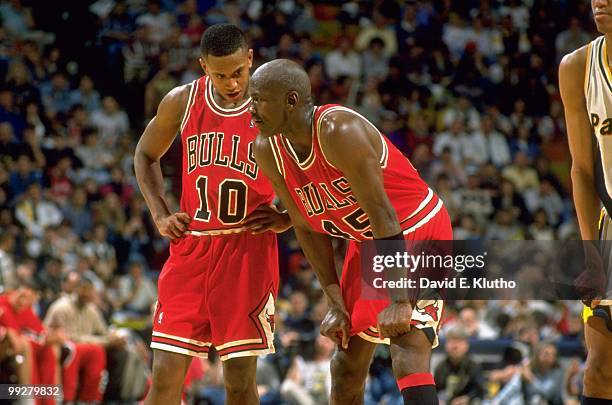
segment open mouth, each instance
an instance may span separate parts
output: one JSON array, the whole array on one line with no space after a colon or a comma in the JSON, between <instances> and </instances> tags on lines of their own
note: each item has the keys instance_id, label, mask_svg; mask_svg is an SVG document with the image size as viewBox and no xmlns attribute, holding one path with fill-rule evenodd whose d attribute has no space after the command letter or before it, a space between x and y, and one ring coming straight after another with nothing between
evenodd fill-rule
<instances>
[{"instance_id":1,"label":"open mouth","mask_svg":"<svg viewBox=\"0 0 612 405\"><path fill-rule=\"evenodd\" d=\"M238 91L231 93L227 93L227 96L231 99L235 99L239 97L240 95L240 91Z\"/></svg>"}]
</instances>

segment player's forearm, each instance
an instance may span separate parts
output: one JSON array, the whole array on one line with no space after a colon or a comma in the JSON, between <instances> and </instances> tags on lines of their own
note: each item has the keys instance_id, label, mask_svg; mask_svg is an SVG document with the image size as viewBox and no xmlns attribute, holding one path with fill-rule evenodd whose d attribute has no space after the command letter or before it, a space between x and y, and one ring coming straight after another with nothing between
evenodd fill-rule
<instances>
[{"instance_id":1,"label":"player's forearm","mask_svg":"<svg viewBox=\"0 0 612 405\"><path fill-rule=\"evenodd\" d=\"M573 192L573 198L576 210L581 236L583 240L594 240L598 239L598 222L600 207L600 202L598 198L593 177L573 168L571 173Z\"/></svg>"},{"instance_id":2,"label":"player's forearm","mask_svg":"<svg viewBox=\"0 0 612 405\"><path fill-rule=\"evenodd\" d=\"M154 220L161 218L170 214L167 203L165 199L165 194L163 181L163 177L159 160L154 160L149 158L141 151L137 149L134 160L134 164L135 172L138 184Z\"/></svg>"},{"instance_id":3,"label":"player's forearm","mask_svg":"<svg viewBox=\"0 0 612 405\"><path fill-rule=\"evenodd\" d=\"M313 232L301 227L295 226L295 232L298 240L306 257L312 266L330 306L339 305L343 305L342 297L340 292L338 276L336 272L334 258L333 247L329 236Z\"/></svg>"}]
</instances>

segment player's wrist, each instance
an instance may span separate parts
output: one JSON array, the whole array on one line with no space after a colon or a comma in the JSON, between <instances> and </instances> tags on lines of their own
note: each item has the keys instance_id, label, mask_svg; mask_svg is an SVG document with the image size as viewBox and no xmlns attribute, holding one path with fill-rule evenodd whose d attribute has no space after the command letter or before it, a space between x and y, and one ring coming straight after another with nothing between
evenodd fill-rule
<instances>
[{"instance_id":1,"label":"player's wrist","mask_svg":"<svg viewBox=\"0 0 612 405\"><path fill-rule=\"evenodd\" d=\"M330 284L323 287L323 290L327 300L328 307L330 310L335 309L339 309L346 313L346 310L341 291L339 284Z\"/></svg>"}]
</instances>

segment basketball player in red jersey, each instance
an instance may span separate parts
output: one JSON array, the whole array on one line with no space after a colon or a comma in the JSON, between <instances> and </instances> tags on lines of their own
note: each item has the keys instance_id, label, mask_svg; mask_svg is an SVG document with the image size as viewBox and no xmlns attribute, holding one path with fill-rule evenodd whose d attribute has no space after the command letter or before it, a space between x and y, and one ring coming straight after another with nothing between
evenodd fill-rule
<instances>
[{"instance_id":1,"label":"basketball player in red jersey","mask_svg":"<svg viewBox=\"0 0 612 405\"><path fill-rule=\"evenodd\" d=\"M253 156L253 143L258 131L251 123L248 92L249 76L253 55L241 30L229 23L209 27L202 36L200 64L207 75L191 83L171 90L160 103L156 115L147 126L136 148L135 165L137 180L160 233L171 239L170 256L159 277L159 297L155 313L151 346L154 350L153 385L145 403L152 404L179 404L184 378L193 356L206 357L211 346L215 347L223 363L227 404L258 404L255 380L256 356L273 352L274 305L278 283L278 266L276 236L273 231L254 234L241 223L247 218L256 218L249 225L255 230L282 231L289 227L289 217L272 209L273 189L260 172ZM183 150L181 212L172 213L167 206L159 160L170 146L177 133L180 133Z\"/></svg>"},{"instance_id":2,"label":"basketball player in red jersey","mask_svg":"<svg viewBox=\"0 0 612 405\"><path fill-rule=\"evenodd\" d=\"M406 404L434 404L438 401L429 365L432 346L437 345L437 330L444 304L439 300L420 300L415 303L407 292L393 294L391 302L366 300L361 297L360 242L368 239L385 240L405 250L410 241L453 239L450 219L441 201L421 179L412 165L369 121L350 109L336 105L313 106L310 93L310 81L304 70L293 61L280 59L268 63L257 69L251 80L252 113L254 122L261 130L255 145L255 157L262 170L270 179L278 195L288 211L301 246L316 272L328 300L329 311L321 326L321 333L333 339L342 349L335 353L332 363L332 404L362 403L366 378L376 343L390 343L394 375ZM334 265L331 236L350 239L340 283Z\"/></svg>"}]
</instances>

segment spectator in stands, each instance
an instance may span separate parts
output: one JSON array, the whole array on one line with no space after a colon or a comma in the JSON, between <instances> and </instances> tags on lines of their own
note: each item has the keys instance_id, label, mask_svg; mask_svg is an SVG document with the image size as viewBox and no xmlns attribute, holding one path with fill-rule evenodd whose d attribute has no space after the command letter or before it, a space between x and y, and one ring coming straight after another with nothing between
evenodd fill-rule
<instances>
[{"instance_id":1,"label":"spectator in stands","mask_svg":"<svg viewBox=\"0 0 612 405\"><path fill-rule=\"evenodd\" d=\"M8 122L12 128L15 135L19 138L21 138L23 128L25 124L24 120L19 111L18 106L15 102L15 96L13 90L10 88L0 89L0 122Z\"/></svg>"},{"instance_id":2,"label":"spectator in stands","mask_svg":"<svg viewBox=\"0 0 612 405\"><path fill-rule=\"evenodd\" d=\"M551 225L556 226L559 224L564 208L562 199L548 179L542 179L538 188L528 190L524 193L526 205L533 214L540 208L544 210L548 217L548 221Z\"/></svg>"},{"instance_id":3,"label":"spectator in stands","mask_svg":"<svg viewBox=\"0 0 612 405\"><path fill-rule=\"evenodd\" d=\"M45 82L41 84L41 98L47 115L52 118L58 113L66 113L71 106L70 93L70 84L64 73L60 72L57 72L52 75L50 82Z\"/></svg>"},{"instance_id":4,"label":"spectator in stands","mask_svg":"<svg viewBox=\"0 0 612 405\"><path fill-rule=\"evenodd\" d=\"M492 200L493 206L497 212L501 209L509 209L514 217L518 219L523 223L527 223L531 222L531 215L525 203L523 196L515 191L514 185L510 180L502 179L500 185L497 195Z\"/></svg>"},{"instance_id":5,"label":"spectator in stands","mask_svg":"<svg viewBox=\"0 0 612 405\"><path fill-rule=\"evenodd\" d=\"M95 89L93 80L87 75L83 75L80 80L78 88L70 92L70 98L71 106L78 105L82 105L88 113L92 113L101 107L100 96L99 92Z\"/></svg>"},{"instance_id":6,"label":"spectator in stands","mask_svg":"<svg viewBox=\"0 0 612 405\"><path fill-rule=\"evenodd\" d=\"M470 403L475 400L482 399L484 395L484 381L480 367L468 354L470 346L467 333L460 327L454 327L447 332L445 336L445 350L447 354L445 358L438 364L434 372L434 377L438 394L444 402L450 405L465 405Z\"/></svg>"},{"instance_id":7,"label":"spectator in stands","mask_svg":"<svg viewBox=\"0 0 612 405\"><path fill-rule=\"evenodd\" d=\"M338 40L337 47L326 55L325 60L325 71L328 77L334 80L342 76L346 76L355 79L359 78L362 73L362 62L359 54L354 51L349 38L345 36L341 36Z\"/></svg>"},{"instance_id":8,"label":"spectator in stands","mask_svg":"<svg viewBox=\"0 0 612 405\"><path fill-rule=\"evenodd\" d=\"M436 135L433 147L433 151L436 156L441 156L441 155L445 148L450 148L454 163L459 164L463 164L464 160L462 144L463 146L465 139L464 124L462 120L457 119L449 126L447 131L441 133Z\"/></svg>"},{"instance_id":9,"label":"spectator in stands","mask_svg":"<svg viewBox=\"0 0 612 405\"><path fill-rule=\"evenodd\" d=\"M495 222L488 227L484 237L489 240L524 240L524 232L521 226L517 222L512 210L507 208L502 208L495 213Z\"/></svg>"},{"instance_id":10,"label":"spectator in stands","mask_svg":"<svg viewBox=\"0 0 612 405\"><path fill-rule=\"evenodd\" d=\"M574 51L590 41L590 36L582 29L580 21L578 17L574 16L570 18L569 27L558 34L555 40L555 45L558 64L563 56Z\"/></svg>"},{"instance_id":11,"label":"spectator in stands","mask_svg":"<svg viewBox=\"0 0 612 405\"><path fill-rule=\"evenodd\" d=\"M497 333L485 322L479 318L479 315L475 309L469 306L464 308L459 312L459 316L457 322L457 326L461 327L466 334L471 338L486 339L491 339L496 337Z\"/></svg>"},{"instance_id":12,"label":"spectator in stands","mask_svg":"<svg viewBox=\"0 0 612 405\"><path fill-rule=\"evenodd\" d=\"M70 199L64 207L63 212L64 217L70 224L73 230L79 237L83 238L92 227L92 218L90 209L87 206L87 196L85 191L82 187L78 187L73 190Z\"/></svg>"},{"instance_id":13,"label":"spectator in stands","mask_svg":"<svg viewBox=\"0 0 612 405\"><path fill-rule=\"evenodd\" d=\"M99 138L98 131L94 129L87 129L83 131L83 143L77 147L75 152L79 159L83 162L84 168L79 171L82 178L92 177L101 183L108 181L109 177L107 171L108 167L113 163L114 159L112 152L99 143Z\"/></svg>"},{"instance_id":14,"label":"spectator in stands","mask_svg":"<svg viewBox=\"0 0 612 405\"><path fill-rule=\"evenodd\" d=\"M113 246L108 243L108 233L107 226L103 223L98 223L93 229L91 240L85 243L83 247L83 253L91 262L93 268L98 276L104 280L108 281L115 270L117 265L115 250Z\"/></svg>"},{"instance_id":15,"label":"spectator in stands","mask_svg":"<svg viewBox=\"0 0 612 405\"><path fill-rule=\"evenodd\" d=\"M67 357L63 364L63 389L65 401L100 401L104 392L103 379L105 374L106 358L105 346L112 348L123 348L126 343L125 337L117 333L109 331L100 311L93 302L95 291L92 282L86 278L80 278L75 295L64 295L51 305L45 317L45 324L51 330L66 336L68 342L65 347L68 351Z\"/></svg>"},{"instance_id":16,"label":"spectator in stands","mask_svg":"<svg viewBox=\"0 0 612 405\"><path fill-rule=\"evenodd\" d=\"M11 290L16 288L16 272L13 254L15 243L14 236L9 233L2 233L0 236L0 294L7 290Z\"/></svg>"},{"instance_id":17,"label":"spectator in stands","mask_svg":"<svg viewBox=\"0 0 612 405\"><path fill-rule=\"evenodd\" d=\"M537 172L534 168L529 166L529 159L526 153L522 151L516 153L514 159L514 163L504 168L501 175L512 182L518 192L522 193L531 188L536 188L539 186L539 182Z\"/></svg>"},{"instance_id":18,"label":"spectator in stands","mask_svg":"<svg viewBox=\"0 0 612 405\"><path fill-rule=\"evenodd\" d=\"M12 196L16 196L24 193L28 189L30 185L36 184L40 186L42 185L42 173L34 167L31 160L25 153L17 157L15 168L10 174L9 184L9 188Z\"/></svg>"},{"instance_id":19,"label":"spectator in stands","mask_svg":"<svg viewBox=\"0 0 612 405\"><path fill-rule=\"evenodd\" d=\"M304 405L311 405L323 403L328 403L331 391L331 358L335 349L334 343L326 337L320 335L316 338L315 345L314 355L312 360L306 360L300 356L296 357L281 387L282 396L289 402Z\"/></svg>"},{"instance_id":20,"label":"spectator in stands","mask_svg":"<svg viewBox=\"0 0 612 405\"><path fill-rule=\"evenodd\" d=\"M543 401L551 405L559 405L563 404L562 393L564 374L558 360L557 348L551 342L542 342L536 346L534 353L530 362L522 368L522 375L526 383L527 401L534 403L539 403Z\"/></svg>"},{"instance_id":21,"label":"spectator in stands","mask_svg":"<svg viewBox=\"0 0 612 405\"><path fill-rule=\"evenodd\" d=\"M16 205L16 218L33 237L38 238L42 238L46 227L58 225L63 219L61 211L51 202L42 197L41 187L39 183L32 183L27 188L27 192L24 199Z\"/></svg>"},{"instance_id":22,"label":"spectator in stands","mask_svg":"<svg viewBox=\"0 0 612 405\"><path fill-rule=\"evenodd\" d=\"M147 12L139 16L136 20L136 24L147 26L149 33L149 40L154 43L160 45L166 41L169 36L173 22L171 15L161 11L161 5L159 0L150 0L147 4Z\"/></svg>"},{"instance_id":23,"label":"spectator in stands","mask_svg":"<svg viewBox=\"0 0 612 405\"><path fill-rule=\"evenodd\" d=\"M0 295L0 328L8 328L8 336L12 343L14 353L21 354L24 358L21 362L17 361L19 381L20 384L57 384L56 369L58 363L57 354L57 346L64 342L64 337L61 332L53 330L46 330L38 317L32 309L38 298L36 285L30 283L20 285L16 290ZM45 405L55 404L55 398L48 398L39 403Z\"/></svg>"},{"instance_id":24,"label":"spectator in stands","mask_svg":"<svg viewBox=\"0 0 612 405\"><path fill-rule=\"evenodd\" d=\"M150 311L157 298L157 292L155 286L151 281L144 273L144 269L142 264L138 262L132 262L129 266L128 275L121 277L119 288L119 298L123 308L134 315L139 316L146 316L150 315Z\"/></svg>"},{"instance_id":25,"label":"spectator in stands","mask_svg":"<svg viewBox=\"0 0 612 405\"><path fill-rule=\"evenodd\" d=\"M383 40L378 37L374 37L370 42L369 46L363 54L363 69L366 81L373 79L377 81L381 81L387 76L389 59L383 52L384 44Z\"/></svg>"},{"instance_id":26,"label":"spectator in stands","mask_svg":"<svg viewBox=\"0 0 612 405\"><path fill-rule=\"evenodd\" d=\"M490 116L486 115L482 117L481 122L480 132L486 141L488 159L499 168L508 165L511 161L511 155L507 139L498 131L494 128L493 121Z\"/></svg>"},{"instance_id":27,"label":"spectator in stands","mask_svg":"<svg viewBox=\"0 0 612 405\"><path fill-rule=\"evenodd\" d=\"M102 99L102 108L91 113L91 123L98 130L100 137L101 147L112 149L116 146L118 139L128 133L129 127L129 121L126 112L120 108L114 97L107 96Z\"/></svg>"},{"instance_id":28,"label":"spectator in stands","mask_svg":"<svg viewBox=\"0 0 612 405\"><path fill-rule=\"evenodd\" d=\"M534 214L534 222L528 227L528 231L531 238L535 240L555 240L555 234L554 229L550 226L548 221L548 217L544 209L538 209Z\"/></svg>"}]
</instances>

